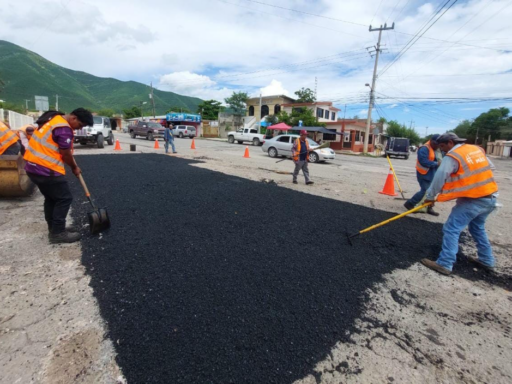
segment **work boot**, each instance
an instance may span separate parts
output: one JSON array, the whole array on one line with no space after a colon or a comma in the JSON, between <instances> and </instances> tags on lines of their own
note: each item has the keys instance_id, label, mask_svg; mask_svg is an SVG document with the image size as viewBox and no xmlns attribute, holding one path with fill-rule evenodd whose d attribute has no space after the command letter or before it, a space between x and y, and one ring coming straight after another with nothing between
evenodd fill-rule
<instances>
[{"instance_id":1,"label":"work boot","mask_svg":"<svg viewBox=\"0 0 512 384\"><path fill-rule=\"evenodd\" d=\"M439 216L439 213L435 211L434 210L432 206L428 206L430 207L427 207L427 213L434 216Z\"/></svg>"},{"instance_id":2,"label":"work boot","mask_svg":"<svg viewBox=\"0 0 512 384\"><path fill-rule=\"evenodd\" d=\"M293 180L293 184L298 184L297 180Z\"/></svg>"},{"instance_id":3,"label":"work boot","mask_svg":"<svg viewBox=\"0 0 512 384\"><path fill-rule=\"evenodd\" d=\"M414 208L414 205L408 201L407 200L404 204L404 206L407 210L408 211Z\"/></svg>"},{"instance_id":4,"label":"work boot","mask_svg":"<svg viewBox=\"0 0 512 384\"><path fill-rule=\"evenodd\" d=\"M312 185L315 183L312 181L308 181L307 180L306 185Z\"/></svg>"},{"instance_id":5,"label":"work boot","mask_svg":"<svg viewBox=\"0 0 512 384\"><path fill-rule=\"evenodd\" d=\"M441 266L434 261L425 258L421 260L421 263L427 267L435 271L444 275L450 275L451 273L451 271Z\"/></svg>"},{"instance_id":6,"label":"work boot","mask_svg":"<svg viewBox=\"0 0 512 384\"><path fill-rule=\"evenodd\" d=\"M51 233L49 236L50 243L54 244L65 243L72 243L80 240L82 236L78 233L74 232L63 231L63 232L57 234Z\"/></svg>"},{"instance_id":7,"label":"work boot","mask_svg":"<svg viewBox=\"0 0 512 384\"><path fill-rule=\"evenodd\" d=\"M65 227L65 231L75 233L79 233L80 231L78 226L72 225L70 225ZM48 226L49 230L49 236L51 235L52 231L50 226Z\"/></svg>"},{"instance_id":8,"label":"work boot","mask_svg":"<svg viewBox=\"0 0 512 384\"><path fill-rule=\"evenodd\" d=\"M483 269L484 269L488 271L494 271L494 269L495 267L487 265L483 263L477 258L471 256L467 256L468 261L477 265Z\"/></svg>"}]
</instances>

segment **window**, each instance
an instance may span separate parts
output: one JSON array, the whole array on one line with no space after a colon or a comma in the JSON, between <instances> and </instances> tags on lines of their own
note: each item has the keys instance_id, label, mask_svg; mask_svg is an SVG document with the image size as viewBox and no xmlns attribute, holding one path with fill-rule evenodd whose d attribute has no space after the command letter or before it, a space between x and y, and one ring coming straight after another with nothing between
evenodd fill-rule
<instances>
[{"instance_id":1,"label":"window","mask_svg":"<svg viewBox=\"0 0 512 384\"><path fill-rule=\"evenodd\" d=\"M336 129L327 129L330 131L335 133L331 134L323 133L323 140L328 140L335 141L336 139L336 133L335 135Z\"/></svg>"},{"instance_id":2,"label":"window","mask_svg":"<svg viewBox=\"0 0 512 384\"><path fill-rule=\"evenodd\" d=\"M329 119L329 113L330 115L329 110L325 110L324 118L327 119Z\"/></svg>"},{"instance_id":3,"label":"window","mask_svg":"<svg viewBox=\"0 0 512 384\"><path fill-rule=\"evenodd\" d=\"M250 106L248 112L249 116L254 116L254 106Z\"/></svg>"},{"instance_id":4,"label":"window","mask_svg":"<svg viewBox=\"0 0 512 384\"><path fill-rule=\"evenodd\" d=\"M317 117L322 118L323 116L324 110L321 108L317 108Z\"/></svg>"},{"instance_id":5,"label":"window","mask_svg":"<svg viewBox=\"0 0 512 384\"><path fill-rule=\"evenodd\" d=\"M356 131L355 138L356 143L358 141L360 141L360 131Z\"/></svg>"},{"instance_id":6,"label":"window","mask_svg":"<svg viewBox=\"0 0 512 384\"><path fill-rule=\"evenodd\" d=\"M244 129L243 133L244 132L245 133L249 133L249 129Z\"/></svg>"},{"instance_id":7,"label":"window","mask_svg":"<svg viewBox=\"0 0 512 384\"><path fill-rule=\"evenodd\" d=\"M279 105L275 105L274 108L274 115L275 115L279 114L281 110L281 106Z\"/></svg>"},{"instance_id":8,"label":"window","mask_svg":"<svg viewBox=\"0 0 512 384\"><path fill-rule=\"evenodd\" d=\"M336 113L335 112L331 112L331 120L335 121L336 119Z\"/></svg>"},{"instance_id":9,"label":"window","mask_svg":"<svg viewBox=\"0 0 512 384\"><path fill-rule=\"evenodd\" d=\"M373 141L374 135L372 134L369 135L369 140L368 144L373 144Z\"/></svg>"},{"instance_id":10,"label":"window","mask_svg":"<svg viewBox=\"0 0 512 384\"><path fill-rule=\"evenodd\" d=\"M261 110L261 116L262 118L268 115L269 115L269 107L266 105L262 105Z\"/></svg>"},{"instance_id":11,"label":"window","mask_svg":"<svg viewBox=\"0 0 512 384\"><path fill-rule=\"evenodd\" d=\"M277 141L285 143L289 143L290 136L283 136L279 138L278 139Z\"/></svg>"},{"instance_id":12,"label":"window","mask_svg":"<svg viewBox=\"0 0 512 384\"><path fill-rule=\"evenodd\" d=\"M254 134L257 134L258 133L257 129L252 129L251 128L250 133Z\"/></svg>"},{"instance_id":13,"label":"window","mask_svg":"<svg viewBox=\"0 0 512 384\"><path fill-rule=\"evenodd\" d=\"M303 108L297 107L292 109L294 110L293 111L298 113L302 113L303 112Z\"/></svg>"}]
</instances>

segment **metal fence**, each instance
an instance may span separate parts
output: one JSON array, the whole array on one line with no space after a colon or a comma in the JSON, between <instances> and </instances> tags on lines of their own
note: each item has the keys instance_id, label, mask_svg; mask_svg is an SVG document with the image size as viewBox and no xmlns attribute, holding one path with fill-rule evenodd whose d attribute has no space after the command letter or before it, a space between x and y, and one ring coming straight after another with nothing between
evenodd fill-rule
<instances>
[{"instance_id":1,"label":"metal fence","mask_svg":"<svg viewBox=\"0 0 512 384\"><path fill-rule=\"evenodd\" d=\"M4 121L9 123L11 129L15 130L25 125L34 123L34 119L30 116L29 116L12 111L8 110L0 109L0 121Z\"/></svg>"}]
</instances>

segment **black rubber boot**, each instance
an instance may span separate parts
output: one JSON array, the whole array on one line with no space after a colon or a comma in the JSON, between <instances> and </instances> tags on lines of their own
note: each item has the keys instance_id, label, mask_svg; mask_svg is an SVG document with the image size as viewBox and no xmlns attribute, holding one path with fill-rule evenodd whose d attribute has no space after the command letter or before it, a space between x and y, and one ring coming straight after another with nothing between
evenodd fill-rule
<instances>
[{"instance_id":1,"label":"black rubber boot","mask_svg":"<svg viewBox=\"0 0 512 384\"><path fill-rule=\"evenodd\" d=\"M427 213L434 216L439 216L439 213L435 211L434 211L433 207L429 206L427 209Z\"/></svg>"},{"instance_id":2,"label":"black rubber boot","mask_svg":"<svg viewBox=\"0 0 512 384\"><path fill-rule=\"evenodd\" d=\"M65 243L72 243L80 240L82 236L78 233L74 232L69 232L65 231L57 234L50 233L49 237L50 243L54 244Z\"/></svg>"}]
</instances>

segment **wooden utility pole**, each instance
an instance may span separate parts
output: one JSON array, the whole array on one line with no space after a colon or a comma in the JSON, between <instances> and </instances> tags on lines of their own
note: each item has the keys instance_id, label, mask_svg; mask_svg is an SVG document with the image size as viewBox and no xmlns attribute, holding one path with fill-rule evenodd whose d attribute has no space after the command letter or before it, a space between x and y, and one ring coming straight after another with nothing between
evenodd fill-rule
<instances>
[{"instance_id":1,"label":"wooden utility pole","mask_svg":"<svg viewBox=\"0 0 512 384\"><path fill-rule=\"evenodd\" d=\"M381 51L380 47L382 31L386 30L390 30L394 29L395 22L391 27L387 27L387 24L385 24L379 28L372 28L370 24L369 30L370 32L379 31L379 34L377 46L375 46L376 51L376 55L374 67L372 83L370 93L370 97L367 120L364 139L363 153L366 154L368 153L368 147L370 131L372 109L374 105L375 95L375 90L377 75L378 62Z\"/></svg>"},{"instance_id":2,"label":"wooden utility pole","mask_svg":"<svg viewBox=\"0 0 512 384\"><path fill-rule=\"evenodd\" d=\"M151 87L151 92L150 96L152 103L153 111L153 115L154 119L156 117L155 108L154 96L153 92L152 81L150 85Z\"/></svg>"},{"instance_id":3,"label":"wooden utility pole","mask_svg":"<svg viewBox=\"0 0 512 384\"><path fill-rule=\"evenodd\" d=\"M57 111L59 110L58 103L58 98L59 98L58 94L54 95L56 96L56 107L55 107Z\"/></svg>"}]
</instances>

